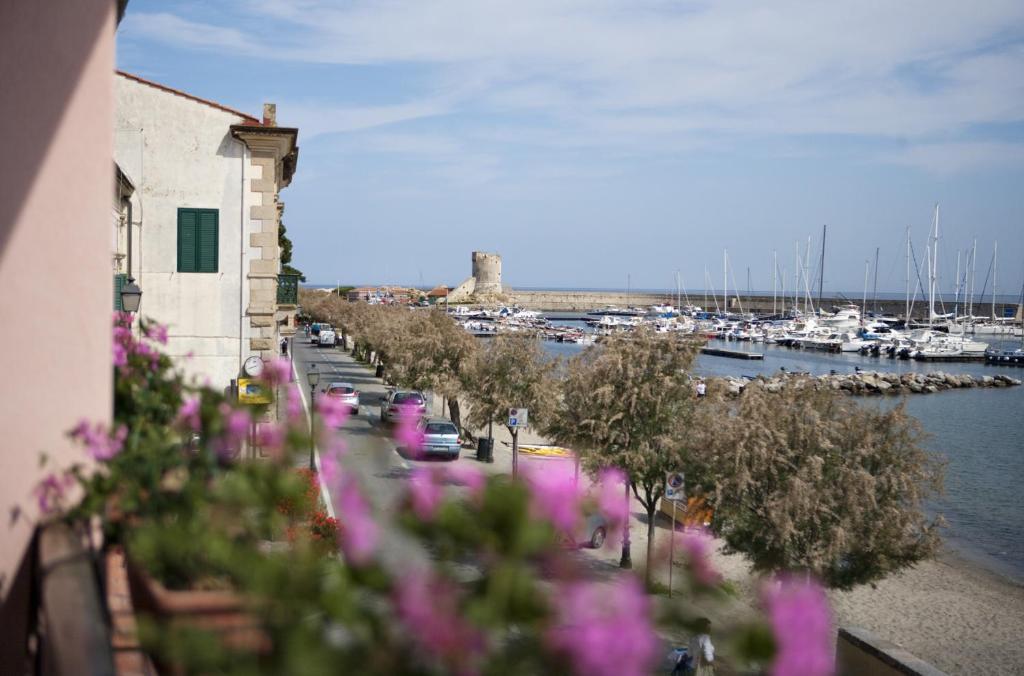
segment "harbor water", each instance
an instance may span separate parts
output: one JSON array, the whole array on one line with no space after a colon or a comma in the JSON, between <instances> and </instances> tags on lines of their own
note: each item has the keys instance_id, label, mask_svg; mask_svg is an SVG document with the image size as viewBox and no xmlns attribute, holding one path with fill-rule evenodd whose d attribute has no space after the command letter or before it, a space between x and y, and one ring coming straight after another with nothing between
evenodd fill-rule
<instances>
[{"instance_id":1,"label":"harbor water","mask_svg":"<svg viewBox=\"0 0 1024 676\"><path fill-rule=\"evenodd\" d=\"M930 507L944 516L948 524L943 533L946 543L960 555L1020 583L1024 583L1024 386L1008 388L971 388L897 397L863 397L856 400L865 405L892 405L905 400L908 413L917 418L928 435L925 448L947 462L945 492ZM925 363L851 354L829 353L758 344L712 340L709 346L764 353L764 360L750 361L700 354L694 371L705 376L749 376L777 374L781 369L815 374L852 373L855 368L892 372L935 371L982 376L1002 373L1024 379L1024 368L991 366L981 363ZM547 342L545 347L552 354L569 358L584 349L574 344Z\"/></svg>"}]
</instances>

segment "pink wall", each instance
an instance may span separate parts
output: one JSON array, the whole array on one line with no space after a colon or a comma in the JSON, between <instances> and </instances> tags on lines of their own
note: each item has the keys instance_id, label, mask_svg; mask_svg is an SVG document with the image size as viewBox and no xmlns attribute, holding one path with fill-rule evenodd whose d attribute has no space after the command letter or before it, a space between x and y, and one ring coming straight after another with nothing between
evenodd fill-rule
<instances>
[{"instance_id":1,"label":"pink wall","mask_svg":"<svg viewBox=\"0 0 1024 676\"><path fill-rule=\"evenodd\" d=\"M14 579L23 561L36 516L32 488L43 472L38 465L43 450L62 466L81 457L80 451L70 446L64 433L80 418L109 422L111 410L110 322L112 311L110 211L113 197L112 110L115 16L115 0L48 0L44 2L0 2L0 121L4 141L0 161L0 319L5 323L0 338L0 492L0 599L3 603L2 627L18 609L11 607L24 591Z\"/></svg>"}]
</instances>

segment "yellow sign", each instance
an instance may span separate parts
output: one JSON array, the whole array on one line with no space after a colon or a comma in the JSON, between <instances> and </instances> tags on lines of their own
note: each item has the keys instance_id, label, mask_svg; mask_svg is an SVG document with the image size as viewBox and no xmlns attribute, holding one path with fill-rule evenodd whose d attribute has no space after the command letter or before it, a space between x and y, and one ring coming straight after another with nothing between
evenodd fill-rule
<instances>
[{"instance_id":1,"label":"yellow sign","mask_svg":"<svg viewBox=\"0 0 1024 676\"><path fill-rule=\"evenodd\" d=\"M238 381L238 400L240 404L255 405L261 405L273 403L271 393L264 386L261 382L251 379L241 377Z\"/></svg>"}]
</instances>

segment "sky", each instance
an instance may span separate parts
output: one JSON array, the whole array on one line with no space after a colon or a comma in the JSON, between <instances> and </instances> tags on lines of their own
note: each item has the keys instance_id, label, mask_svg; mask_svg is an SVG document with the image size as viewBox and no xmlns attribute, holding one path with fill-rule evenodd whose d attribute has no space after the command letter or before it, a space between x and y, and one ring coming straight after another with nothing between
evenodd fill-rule
<instances>
[{"instance_id":1,"label":"sky","mask_svg":"<svg viewBox=\"0 0 1024 676\"><path fill-rule=\"evenodd\" d=\"M300 160L292 184L281 193L295 261L310 283L455 285L469 275L471 250L501 253L504 283L518 288L675 288L677 276L687 289L721 288L726 254L729 287L771 289L774 275L790 289L809 240L814 278L825 225L824 291L860 292L878 248L878 290L903 292L907 227L922 268L928 233L939 204L939 288L954 290L957 254L977 243L976 286L980 291L998 242L997 286L1000 293L1018 294L1024 277L1024 3L1019 0L931 0L836 2L677 2L665 0L355 0L131 1L118 35L118 68L259 116L264 102L276 102L279 125L299 127Z\"/></svg>"}]
</instances>

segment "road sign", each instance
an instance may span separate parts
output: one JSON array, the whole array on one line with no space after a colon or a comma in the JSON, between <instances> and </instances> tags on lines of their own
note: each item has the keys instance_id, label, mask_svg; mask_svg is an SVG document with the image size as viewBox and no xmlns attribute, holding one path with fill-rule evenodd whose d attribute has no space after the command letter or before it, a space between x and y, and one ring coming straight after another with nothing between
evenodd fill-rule
<instances>
[{"instance_id":1,"label":"road sign","mask_svg":"<svg viewBox=\"0 0 1024 676\"><path fill-rule=\"evenodd\" d=\"M682 472L667 472L664 498L671 501L685 501L685 474Z\"/></svg>"},{"instance_id":2,"label":"road sign","mask_svg":"<svg viewBox=\"0 0 1024 676\"><path fill-rule=\"evenodd\" d=\"M246 378L238 378L238 402L242 404L251 405L259 405L270 404L273 400L270 392L261 382Z\"/></svg>"},{"instance_id":3,"label":"road sign","mask_svg":"<svg viewBox=\"0 0 1024 676\"><path fill-rule=\"evenodd\" d=\"M510 408L508 412L508 427L515 428L523 428L528 426L528 410L524 408Z\"/></svg>"}]
</instances>

